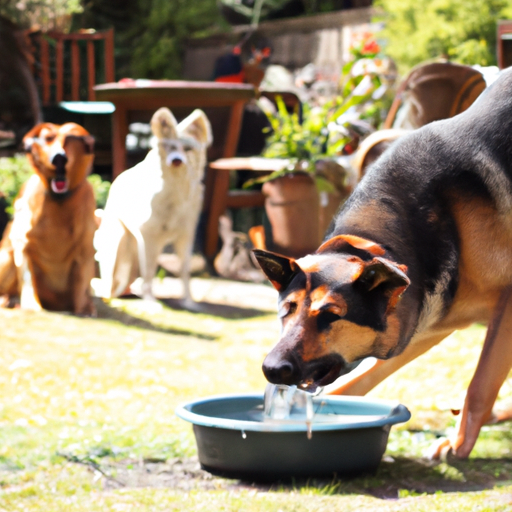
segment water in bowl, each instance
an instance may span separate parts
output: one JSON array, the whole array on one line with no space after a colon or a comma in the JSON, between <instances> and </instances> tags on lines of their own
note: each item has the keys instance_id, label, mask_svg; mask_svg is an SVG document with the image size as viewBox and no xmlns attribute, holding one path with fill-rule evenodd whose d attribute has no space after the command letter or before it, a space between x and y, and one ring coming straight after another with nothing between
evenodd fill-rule
<instances>
[{"instance_id":1,"label":"water in bowl","mask_svg":"<svg viewBox=\"0 0 512 512\"><path fill-rule=\"evenodd\" d=\"M312 425L315 414L313 404L313 394L299 389L295 386L268 384L265 391L264 398L264 413L263 417L264 421L302 421L306 423L308 440L312 438Z\"/></svg>"}]
</instances>

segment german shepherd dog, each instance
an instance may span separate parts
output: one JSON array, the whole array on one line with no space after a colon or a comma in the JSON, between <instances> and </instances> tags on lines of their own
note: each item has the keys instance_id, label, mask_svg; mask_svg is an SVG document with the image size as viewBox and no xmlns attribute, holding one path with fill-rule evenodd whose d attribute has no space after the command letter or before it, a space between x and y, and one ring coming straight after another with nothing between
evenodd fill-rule
<instances>
[{"instance_id":1,"label":"german shepherd dog","mask_svg":"<svg viewBox=\"0 0 512 512\"><path fill-rule=\"evenodd\" d=\"M90 284L95 272L93 238L97 225L94 212L96 207L93 189L86 179L92 167L94 139L83 127L74 123L60 125L41 123L28 132L23 140L29 161L35 172L22 187L14 203L14 215L12 223L7 227L0 245L0 295L4 295L7 303L15 303L18 299L22 308L39 310L68 311L82 315L93 315L95 310L90 293Z\"/></svg>"},{"instance_id":2,"label":"german shepherd dog","mask_svg":"<svg viewBox=\"0 0 512 512\"><path fill-rule=\"evenodd\" d=\"M491 420L511 419L510 411L497 418L491 412L498 393L512 366L512 70L506 70L467 111L453 118L432 123L400 138L373 164L335 219L326 240L315 253L296 260L259 250L255 254L263 270L279 292L279 314L282 324L282 338L264 360L263 371L269 381L276 384L301 385L307 389L325 386L349 371L363 358L376 357L376 362L368 369L346 376L347 382L334 392L362 396L399 368L428 350L454 331L476 322L488 322L487 335L475 373L468 389L456 436L439 444L434 457L451 452L461 459L469 456L483 424Z\"/></svg>"}]
</instances>

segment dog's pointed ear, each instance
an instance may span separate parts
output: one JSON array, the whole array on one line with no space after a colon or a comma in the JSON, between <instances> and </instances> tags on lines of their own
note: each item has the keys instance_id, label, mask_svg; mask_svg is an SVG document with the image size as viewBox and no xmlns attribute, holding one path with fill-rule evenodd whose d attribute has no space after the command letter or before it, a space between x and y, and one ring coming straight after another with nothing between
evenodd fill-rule
<instances>
[{"instance_id":1,"label":"dog's pointed ear","mask_svg":"<svg viewBox=\"0 0 512 512\"><path fill-rule=\"evenodd\" d=\"M363 263L360 274L355 277L354 285L362 287L367 292L378 289L382 290L389 299L388 306L388 312L396 307L396 305L401 296L410 284L410 280L407 275L407 267L404 265L400 265L384 258L376 257L369 262Z\"/></svg>"},{"instance_id":2,"label":"dog's pointed ear","mask_svg":"<svg viewBox=\"0 0 512 512\"><path fill-rule=\"evenodd\" d=\"M211 125L205 113L201 109L196 109L178 125L178 130L181 136L190 137L196 140L201 144L205 146L210 146L213 141L212 130Z\"/></svg>"},{"instance_id":3,"label":"dog's pointed ear","mask_svg":"<svg viewBox=\"0 0 512 512\"><path fill-rule=\"evenodd\" d=\"M338 235L328 240L321 245L316 252L319 254L321 253L336 252L341 252L349 246L361 250L368 252L374 256L382 256L385 254L385 250L378 244L372 241L353 235Z\"/></svg>"},{"instance_id":4,"label":"dog's pointed ear","mask_svg":"<svg viewBox=\"0 0 512 512\"><path fill-rule=\"evenodd\" d=\"M177 139L177 122L174 116L168 108L162 107L156 111L153 115L150 123L153 134L159 139Z\"/></svg>"},{"instance_id":5,"label":"dog's pointed ear","mask_svg":"<svg viewBox=\"0 0 512 512\"><path fill-rule=\"evenodd\" d=\"M259 249L253 249L252 252L259 264L262 270L269 279L276 290L280 292L284 291L295 275L300 272L300 268L295 262L295 260L282 255Z\"/></svg>"}]
</instances>

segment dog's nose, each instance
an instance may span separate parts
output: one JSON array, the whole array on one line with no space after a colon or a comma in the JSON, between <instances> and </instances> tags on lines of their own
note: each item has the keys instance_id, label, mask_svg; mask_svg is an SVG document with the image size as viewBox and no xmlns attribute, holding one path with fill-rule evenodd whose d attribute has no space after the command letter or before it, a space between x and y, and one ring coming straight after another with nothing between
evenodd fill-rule
<instances>
[{"instance_id":1,"label":"dog's nose","mask_svg":"<svg viewBox=\"0 0 512 512\"><path fill-rule=\"evenodd\" d=\"M51 156L51 163L58 169L64 168L68 160L66 154L63 152L59 152Z\"/></svg>"},{"instance_id":2,"label":"dog's nose","mask_svg":"<svg viewBox=\"0 0 512 512\"><path fill-rule=\"evenodd\" d=\"M262 366L263 372L268 381L273 384L280 384L291 385L298 384L301 380L301 376L300 367L292 361L287 359L274 357L271 352L265 359Z\"/></svg>"}]
</instances>

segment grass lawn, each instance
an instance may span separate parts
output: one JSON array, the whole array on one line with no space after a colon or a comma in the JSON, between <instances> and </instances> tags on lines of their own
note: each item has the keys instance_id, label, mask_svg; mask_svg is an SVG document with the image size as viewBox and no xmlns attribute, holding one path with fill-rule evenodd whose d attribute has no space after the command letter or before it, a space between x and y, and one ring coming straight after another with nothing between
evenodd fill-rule
<instances>
[{"instance_id":1,"label":"grass lawn","mask_svg":"<svg viewBox=\"0 0 512 512\"><path fill-rule=\"evenodd\" d=\"M431 462L422 456L431 443L455 425L450 409L458 408L473 371L485 331L480 325L454 334L429 353L391 377L370 394L375 397L397 399L408 406L414 416L407 424L393 427L386 454L377 474L351 479L314 480L261 485L214 477L199 468L191 425L174 416L176 405L199 397L223 393L263 391L266 383L261 372L261 361L278 338L279 328L273 308L273 291L264 285L236 285L236 294L219 294L221 304L209 304L204 313L191 313L164 306L157 312L139 300L112 300L108 305L98 301L99 318L89 319L46 312L37 313L0 309L0 510L17 511L266 511L270 512L333 511L491 511L512 510L512 440L508 424L485 427L469 461ZM503 400L512 399L512 387L506 383L500 396ZM251 298L257 289L263 291L256 306L251 306ZM227 285L210 280L221 291Z\"/></svg>"}]
</instances>

